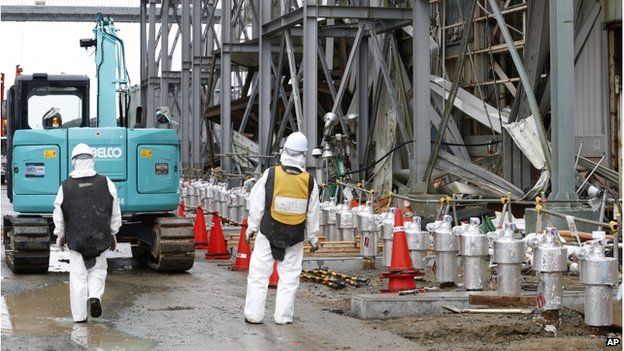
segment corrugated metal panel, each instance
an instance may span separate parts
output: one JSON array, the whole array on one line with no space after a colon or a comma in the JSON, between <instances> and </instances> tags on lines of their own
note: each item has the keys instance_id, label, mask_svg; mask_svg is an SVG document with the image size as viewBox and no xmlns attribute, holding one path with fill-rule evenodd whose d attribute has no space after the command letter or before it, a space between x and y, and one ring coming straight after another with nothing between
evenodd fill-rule
<instances>
[{"instance_id":1,"label":"corrugated metal panel","mask_svg":"<svg viewBox=\"0 0 624 351\"><path fill-rule=\"evenodd\" d=\"M575 65L575 94L576 136L596 136L606 134L605 117L604 94L606 94L606 85L604 81L601 34L601 22L599 18L595 23L593 28L581 52Z\"/></svg>"}]
</instances>

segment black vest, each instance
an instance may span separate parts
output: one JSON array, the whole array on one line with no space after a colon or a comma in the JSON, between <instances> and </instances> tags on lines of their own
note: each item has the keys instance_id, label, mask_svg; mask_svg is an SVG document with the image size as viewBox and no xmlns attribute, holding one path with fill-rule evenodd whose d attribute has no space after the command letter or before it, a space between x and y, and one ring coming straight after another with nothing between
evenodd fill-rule
<instances>
[{"instance_id":1,"label":"black vest","mask_svg":"<svg viewBox=\"0 0 624 351\"><path fill-rule=\"evenodd\" d=\"M265 209L259 228L263 235L269 240L273 257L277 260L282 261L285 253L285 249L298 243L304 240L304 236L306 225L306 221L298 225L290 225L282 223L274 219L271 215L271 206L273 202L273 198L275 183L275 167L270 167L265 186ZM315 181L310 173L310 178L308 182L308 202L311 195ZM293 174L302 173L299 169L292 167L288 167L282 166L287 173L293 172Z\"/></svg>"},{"instance_id":2,"label":"black vest","mask_svg":"<svg viewBox=\"0 0 624 351\"><path fill-rule=\"evenodd\" d=\"M81 178L68 178L62 183L63 195L63 201L61 205L65 224L65 235L69 249L80 253L86 258L97 257L111 246L112 242L110 225L112 216L113 198L108 188L107 177L98 174L94 176Z\"/></svg>"}]
</instances>

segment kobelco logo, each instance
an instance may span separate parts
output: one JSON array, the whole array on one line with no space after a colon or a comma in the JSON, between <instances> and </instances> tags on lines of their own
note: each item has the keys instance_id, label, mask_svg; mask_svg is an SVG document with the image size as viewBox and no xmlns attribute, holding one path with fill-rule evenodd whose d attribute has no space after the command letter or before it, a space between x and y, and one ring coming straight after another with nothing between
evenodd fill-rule
<instances>
[{"instance_id":1,"label":"kobelco logo","mask_svg":"<svg viewBox=\"0 0 624 351\"><path fill-rule=\"evenodd\" d=\"M95 158L121 158L122 156L122 149L119 147L97 147L95 148L91 148L92 153L93 153Z\"/></svg>"}]
</instances>

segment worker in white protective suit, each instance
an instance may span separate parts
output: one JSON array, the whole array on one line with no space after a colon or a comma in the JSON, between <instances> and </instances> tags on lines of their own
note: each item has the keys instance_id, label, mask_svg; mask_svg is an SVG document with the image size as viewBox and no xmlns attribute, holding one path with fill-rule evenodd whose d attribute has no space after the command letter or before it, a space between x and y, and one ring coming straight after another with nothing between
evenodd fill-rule
<instances>
[{"instance_id":1,"label":"worker in white protective suit","mask_svg":"<svg viewBox=\"0 0 624 351\"><path fill-rule=\"evenodd\" d=\"M72 152L72 164L74 169L60 187L54 202L53 220L55 225L54 233L57 237L57 244L63 251L66 244L69 249L69 268L70 302L74 322L86 322L89 308L91 317L98 318L102 312L101 301L104 291L107 272L106 250L116 250L116 235L122 223L120 206L115 185L108 177L96 173L95 168L94 154L88 145L82 143L75 146Z\"/></svg>"},{"instance_id":2,"label":"worker in white protective suit","mask_svg":"<svg viewBox=\"0 0 624 351\"><path fill-rule=\"evenodd\" d=\"M299 283L299 278L302 268L304 239L310 242L312 253L318 249L318 239L316 235L319 229L319 192L315 181L311 174L305 171L306 153L308 149L307 137L299 131L288 136L281 154L279 165L268 169L256 183L250 192L250 208L246 235L248 241L257 233L250 261L246 299L244 311L245 319L248 323L263 323L269 278L272 273L274 261L277 260L278 281L274 319L276 324L292 324L294 311L294 302Z\"/></svg>"}]
</instances>

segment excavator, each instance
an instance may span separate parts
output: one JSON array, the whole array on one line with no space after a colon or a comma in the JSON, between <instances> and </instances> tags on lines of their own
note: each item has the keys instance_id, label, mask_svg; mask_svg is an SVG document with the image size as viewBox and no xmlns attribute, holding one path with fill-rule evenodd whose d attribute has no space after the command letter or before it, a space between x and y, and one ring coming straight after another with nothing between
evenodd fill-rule
<instances>
[{"instance_id":1,"label":"excavator","mask_svg":"<svg viewBox=\"0 0 624 351\"><path fill-rule=\"evenodd\" d=\"M7 193L15 212L3 216L3 238L7 266L15 273L44 273L48 271L50 252L50 243L54 241L52 217L54 199L61 183L72 170L70 154L76 144L87 143L95 155L96 172L109 177L115 184L121 205L123 224L117 236L118 242L131 242L132 256L158 271L182 271L190 269L194 262L194 240L192 223L189 219L177 217L173 211L179 204L180 158L180 142L175 130L163 128L146 128L141 108L137 108L135 116L129 116L128 76L125 64L124 46L110 17L98 13L95 19L94 38L80 40L80 47L95 47L95 56L97 83L97 118L89 118L89 78L84 75L57 75L37 73L17 77L7 96L8 118L8 146ZM160 124L171 123L167 115L151 116Z\"/></svg>"}]
</instances>

